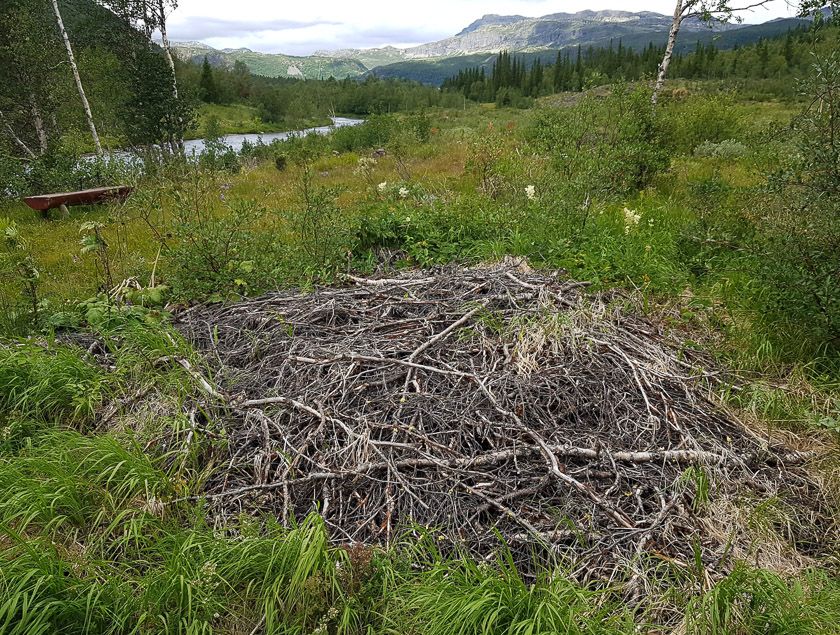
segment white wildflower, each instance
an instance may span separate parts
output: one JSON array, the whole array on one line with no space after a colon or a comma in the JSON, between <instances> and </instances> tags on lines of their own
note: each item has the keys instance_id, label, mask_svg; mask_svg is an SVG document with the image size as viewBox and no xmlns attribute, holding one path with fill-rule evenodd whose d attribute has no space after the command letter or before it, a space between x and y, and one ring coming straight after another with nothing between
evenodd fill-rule
<instances>
[{"instance_id":1,"label":"white wildflower","mask_svg":"<svg viewBox=\"0 0 840 635\"><path fill-rule=\"evenodd\" d=\"M377 188L380 193L384 193L386 191L387 187L387 182L382 182L378 184Z\"/></svg>"},{"instance_id":2,"label":"white wildflower","mask_svg":"<svg viewBox=\"0 0 840 635\"><path fill-rule=\"evenodd\" d=\"M525 193L527 198L530 200L534 200L536 197L536 193L535 186L533 185L528 185L525 189Z\"/></svg>"},{"instance_id":3,"label":"white wildflower","mask_svg":"<svg viewBox=\"0 0 840 635\"><path fill-rule=\"evenodd\" d=\"M404 199L408 197L409 194L409 190L405 187L401 187L399 190L399 196Z\"/></svg>"},{"instance_id":4,"label":"white wildflower","mask_svg":"<svg viewBox=\"0 0 840 635\"><path fill-rule=\"evenodd\" d=\"M625 227L625 234L629 234L632 227L638 225L641 219L641 214L634 210L625 207L623 211Z\"/></svg>"},{"instance_id":5,"label":"white wildflower","mask_svg":"<svg viewBox=\"0 0 840 635\"><path fill-rule=\"evenodd\" d=\"M370 175L374 167L377 163L376 159L369 157L362 157L358 159L357 167L354 171L354 175Z\"/></svg>"}]
</instances>

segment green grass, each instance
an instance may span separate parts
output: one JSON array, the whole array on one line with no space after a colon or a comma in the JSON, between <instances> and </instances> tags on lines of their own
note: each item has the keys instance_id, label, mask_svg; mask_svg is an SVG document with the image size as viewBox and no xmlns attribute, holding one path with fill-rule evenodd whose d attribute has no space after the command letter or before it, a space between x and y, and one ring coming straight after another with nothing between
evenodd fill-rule
<instances>
[{"instance_id":1,"label":"green grass","mask_svg":"<svg viewBox=\"0 0 840 635\"><path fill-rule=\"evenodd\" d=\"M105 381L105 376L100 368L80 358L79 352L69 347L58 344L43 346L37 343L13 341L0 345L0 416L12 415L26 419L63 423L82 423L90 421L102 400Z\"/></svg>"},{"instance_id":2,"label":"green grass","mask_svg":"<svg viewBox=\"0 0 840 635\"><path fill-rule=\"evenodd\" d=\"M523 577L502 548L496 559L482 564L436 549L433 533L407 536L387 551L332 546L317 514L284 528L268 517L242 517L208 528L204 503L186 500L217 467L207 460L212 444L227 442L222 428L193 434L187 404L207 397L196 374L184 370L180 359L214 382L189 344L171 328L158 300L111 304L103 297L101 266L77 244L85 221L102 221L113 279L170 286L168 301L207 300L190 280L229 281L226 299L281 286L331 281L348 266L366 272L376 264L376 249L389 248L400 254L399 266L474 263L513 255L526 257L533 266L561 268L599 289L621 287L639 310L688 349L706 350L734 370L742 387L723 396L760 426L794 429L802 442L836 448L840 361L814 325L767 303L772 290L757 272L762 262L751 241L764 230L752 214L768 157L779 149L759 136L769 123L789 121L792 107L779 103L735 103L733 134L751 149L748 155L731 159L693 157L691 149L698 131L687 124L716 111L706 101L670 121L679 146L666 169L639 190L576 198L550 149L538 152L532 142L534 113L470 105L465 110L431 111L428 142L400 140L409 119L382 138L388 153L365 171L363 161L371 151L347 132L337 156L328 140L308 141L318 210L333 209L315 233L318 247L328 243L332 251L320 262L301 228L303 179L296 157L305 144L288 147L289 168L279 172L268 154L236 174L175 170L145 180L125 206L74 209L69 218L45 222L19 203L1 203L0 216L16 222L40 270L40 290L50 322L28 332L29 338L0 340L0 608L0 633L246 633L307 634L505 634L679 632L690 634L830 633L840 618L840 594L834 561L816 562L805 571L769 571L738 564L730 576L711 586L699 575L680 573L638 607L628 607L621 580L584 586L574 583L563 566L538 568L536 577ZM260 131L254 110L213 106L202 113L219 118L223 132ZM54 339L51 327L85 331L102 342L91 353ZM20 284L8 276L0 284L3 307L20 302ZM484 184L479 150L499 153ZM114 399L126 400L124 411L110 419L102 409ZM772 517L759 529L776 533Z\"/></svg>"},{"instance_id":3,"label":"green grass","mask_svg":"<svg viewBox=\"0 0 840 635\"><path fill-rule=\"evenodd\" d=\"M194 128L188 132L187 138L201 138L209 120L214 117L218 122L219 132L224 135L233 134L263 134L308 128L330 124L329 118L275 123L263 121L259 115L258 109L244 104L234 104L226 105L202 103L198 111Z\"/></svg>"}]
</instances>

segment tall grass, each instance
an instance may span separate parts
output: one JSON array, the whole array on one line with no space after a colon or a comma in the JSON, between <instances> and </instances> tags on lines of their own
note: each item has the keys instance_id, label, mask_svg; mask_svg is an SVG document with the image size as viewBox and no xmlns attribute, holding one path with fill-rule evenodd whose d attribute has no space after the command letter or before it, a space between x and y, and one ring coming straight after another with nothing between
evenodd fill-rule
<instances>
[{"instance_id":1,"label":"tall grass","mask_svg":"<svg viewBox=\"0 0 840 635\"><path fill-rule=\"evenodd\" d=\"M543 571L535 582L527 582L517 570L508 554L503 553L499 562L478 564L468 558L440 561L427 570L404 577L393 591L392 610L388 620L393 630L424 635L547 635L551 633L565 633L571 635L632 633L633 629L629 614L609 600L607 595L584 589L569 579L563 570Z\"/></svg>"},{"instance_id":2,"label":"tall grass","mask_svg":"<svg viewBox=\"0 0 840 635\"><path fill-rule=\"evenodd\" d=\"M82 424L90 420L103 397L104 374L100 369L84 360L77 349L57 344L43 344L32 342L12 342L0 343L0 415L13 413L21 417L47 421Z\"/></svg>"},{"instance_id":3,"label":"tall grass","mask_svg":"<svg viewBox=\"0 0 840 635\"><path fill-rule=\"evenodd\" d=\"M719 583L708 593L694 601L688 611L688 632L697 635L746 635L756 633L788 635L834 634L840 623L840 577L817 571L808 573L798 579L790 580L772 572L739 565L728 577Z\"/></svg>"}]
</instances>

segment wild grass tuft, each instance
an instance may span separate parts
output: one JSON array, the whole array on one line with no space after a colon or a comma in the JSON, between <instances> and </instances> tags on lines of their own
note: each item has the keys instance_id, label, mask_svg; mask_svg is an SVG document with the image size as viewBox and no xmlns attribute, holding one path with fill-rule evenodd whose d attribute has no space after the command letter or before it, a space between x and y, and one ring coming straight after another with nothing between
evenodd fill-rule
<instances>
[{"instance_id":1,"label":"wild grass tuft","mask_svg":"<svg viewBox=\"0 0 840 635\"><path fill-rule=\"evenodd\" d=\"M125 520L127 515L140 514L171 493L172 489L168 478L154 466L150 458L136 448L128 447L109 436L88 437L72 431L56 431L44 432L33 447L23 450L17 455L0 458L0 490L7 492L0 500L0 526L12 529L19 533L38 531L55 538L67 539L75 532L83 535L98 528L109 527L116 531L115 520Z\"/></svg>"},{"instance_id":2,"label":"wild grass tuft","mask_svg":"<svg viewBox=\"0 0 840 635\"><path fill-rule=\"evenodd\" d=\"M562 570L543 571L535 582L527 582L517 570L509 556L503 555L495 564L478 563L466 558L451 561L443 560L427 570L404 578L394 591L393 610L388 616L390 627L400 632L410 632L425 635L532 635L553 633L582 634L615 634L632 632L632 623L627 621L625 612L607 601L606 596L583 588L569 579Z\"/></svg>"},{"instance_id":3,"label":"wild grass tuft","mask_svg":"<svg viewBox=\"0 0 840 635\"><path fill-rule=\"evenodd\" d=\"M834 634L840 619L840 581L824 572L812 572L795 580L787 580L772 572L739 565L728 577L719 583L707 594L699 598L688 608L688 632L692 634L731 635L758 633L777 633L781 635Z\"/></svg>"},{"instance_id":4,"label":"wild grass tuft","mask_svg":"<svg viewBox=\"0 0 840 635\"><path fill-rule=\"evenodd\" d=\"M22 417L53 423L75 423L82 424L90 420L103 397L104 373L84 360L80 350L58 344L42 344L31 342L13 342L0 345L0 415L14 413Z\"/></svg>"}]
</instances>

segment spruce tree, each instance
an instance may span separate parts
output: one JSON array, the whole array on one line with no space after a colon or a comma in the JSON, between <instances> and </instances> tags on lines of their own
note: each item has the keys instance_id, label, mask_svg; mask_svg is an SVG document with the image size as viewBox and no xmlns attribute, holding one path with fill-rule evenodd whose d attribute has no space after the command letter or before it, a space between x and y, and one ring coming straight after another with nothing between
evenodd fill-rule
<instances>
[{"instance_id":1,"label":"spruce tree","mask_svg":"<svg viewBox=\"0 0 840 635\"><path fill-rule=\"evenodd\" d=\"M199 82L201 98L205 103L218 103L219 97L218 92L212 68L206 55L203 60L201 76Z\"/></svg>"}]
</instances>

